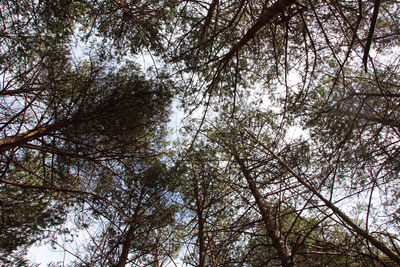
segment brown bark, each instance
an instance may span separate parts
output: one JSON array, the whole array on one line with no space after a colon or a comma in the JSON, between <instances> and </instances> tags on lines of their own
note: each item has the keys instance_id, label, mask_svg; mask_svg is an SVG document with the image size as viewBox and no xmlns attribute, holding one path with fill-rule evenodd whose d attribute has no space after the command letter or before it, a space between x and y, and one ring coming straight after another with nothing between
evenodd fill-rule
<instances>
[{"instance_id":1,"label":"brown bark","mask_svg":"<svg viewBox=\"0 0 400 267\"><path fill-rule=\"evenodd\" d=\"M94 119L99 118L105 114L115 112L115 107L118 106L121 99L124 99L123 95L120 99L115 100L111 100L102 104L98 104L97 108L93 109L93 110L86 113L82 112L78 112L74 114L69 118L58 121L51 124L43 125L39 125L35 128L26 132L6 137L0 140L0 153L5 151L16 147L21 146L31 141L50 134L67 126L74 123L80 123L89 122ZM145 91L138 91L133 96L139 99L148 95L156 94L162 91L153 91L149 92Z\"/></svg>"},{"instance_id":2,"label":"brown bark","mask_svg":"<svg viewBox=\"0 0 400 267\"><path fill-rule=\"evenodd\" d=\"M204 226L204 219L202 213L198 213L199 227L198 237L199 241L199 267L203 267L207 265L205 265L206 251L205 241Z\"/></svg>"},{"instance_id":3,"label":"brown bark","mask_svg":"<svg viewBox=\"0 0 400 267\"><path fill-rule=\"evenodd\" d=\"M123 267L125 266L128 259L130 248L131 250L131 244L135 237L135 231L139 216L139 213L142 207L141 203L143 198L144 191L143 190L139 200L134 212L129 222L129 228L125 238L122 244L123 248L118 262L115 266L116 267Z\"/></svg>"},{"instance_id":4,"label":"brown bark","mask_svg":"<svg viewBox=\"0 0 400 267\"><path fill-rule=\"evenodd\" d=\"M381 251L393 261L400 265L400 256L395 253L382 242L376 239L369 233L361 227L355 223L343 212L330 201L321 194L311 185L303 178L298 174L283 160L276 154L266 146L260 142L253 134L246 130L253 140L259 144L267 151L295 177L298 181L298 182L304 186L311 192L316 196L338 217L348 225L351 229L364 238L374 246Z\"/></svg>"},{"instance_id":5,"label":"brown bark","mask_svg":"<svg viewBox=\"0 0 400 267\"><path fill-rule=\"evenodd\" d=\"M119 258L119 262L114 266L117 267L123 267L125 266L128 259L129 252L131 245L132 242L135 236L134 234L135 230L135 228L134 224L131 224L129 227L126 237L123 243L122 244L123 247L122 252Z\"/></svg>"},{"instance_id":6,"label":"brown bark","mask_svg":"<svg viewBox=\"0 0 400 267\"><path fill-rule=\"evenodd\" d=\"M51 133L66 126L74 120L78 119L76 118L72 119L67 119L45 126L38 127L34 129L28 131L21 134L6 137L0 140L0 152L3 152L9 149L25 144L30 141L34 140Z\"/></svg>"},{"instance_id":7,"label":"brown bark","mask_svg":"<svg viewBox=\"0 0 400 267\"><path fill-rule=\"evenodd\" d=\"M273 246L276 250L279 258L283 266L288 267L294 266L292 253L285 242L282 238L280 230L277 225L273 222L274 220L273 214L271 209L265 202L262 195L257 188L255 181L248 170L243 161L235 151L234 155L235 159L239 165L242 172L249 186L251 192L261 213L263 222L269 236L272 240Z\"/></svg>"},{"instance_id":8,"label":"brown bark","mask_svg":"<svg viewBox=\"0 0 400 267\"><path fill-rule=\"evenodd\" d=\"M239 42L234 45L228 53L224 55L219 64L219 67L217 71L217 77L221 71L226 67L232 57L241 49L261 31L275 17L280 13L284 12L289 6L296 2L296 0L279 0L274 3L271 7L267 8L260 16L256 23L249 29Z\"/></svg>"},{"instance_id":9,"label":"brown bark","mask_svg":"<svg viewBox=\"0 0 400 267\"><path fill-rule=\"evenodd\" d=\"M380 3L382 1L378 0L375 0L374 3L373 16L372 14L371 22L367 39L367 42L365 46L365 49L363 57L363 63L365 68L365 72L367 72L368 71L367 66L369 54L369 52L373 38L375 27L379 11Z\"/></svg>"},{"instance_id":10,"label":"brown bark","mask_svg":"<svg viewBox=\"0 0 400 267\"><path fill-rule=\"evenodd\" d=\"M197 184L197 180L193 181L194 187L194 191L196 202L196 211L198 219L198 232L199 254L199 262L198 267L204 267L206 263L206 254L205 233L205 219L203 215L204 206L204 202L200 195L199 194L199 189Z\"/></svg>"}]
</instances>

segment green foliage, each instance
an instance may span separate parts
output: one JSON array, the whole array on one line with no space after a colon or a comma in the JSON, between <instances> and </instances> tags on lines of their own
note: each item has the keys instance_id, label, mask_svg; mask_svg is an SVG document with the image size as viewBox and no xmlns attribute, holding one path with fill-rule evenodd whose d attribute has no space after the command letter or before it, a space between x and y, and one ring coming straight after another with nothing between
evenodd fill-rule
<instances>
[{"instance_id":1,"label":"green foliage","mask_svg":"<svg viewBox=\"0 0 400 267\"><path fill-rule=\"evenodd\" d=\"M96 240L103 240L103 244L88 244L87 251L87 261L97 266L111 265L117 263L121 254L122 247L127 247L130 256L136 264L149 264L157 260L163 260L170 255L177 253L179 246L170 242L176 234L173 227L177 208L173 200L175 187L174 175L170 175L167 166L158 160L148 160L147 162L135 163L127 161L124 167L125 171L117 175L103 173L98 182L95 191L97 195L108 200L108 203L98 199L89 200L90 207L86 212L92 213L89 217L97 219L91 223L105 222L104 231L97 233ZM130 233L135 237L128 240ZM98 251L92 255L90 251ZM88 217L87 213L82 215Z\"/></svg>"},{"instance_id":2,"label":"green foliage","mask_svg":"<svg viewBox=\"0 0 400 267\"><path fill-rule=\"evenodd\" d=\"M283 225L281 227L286 240L293 248L295 266L341 266L345 265L354 266L365 266L372 264L373 260L367 256L368 248L365 244L357 241L344 227L340 226L329 220L320 222L315 218L311 216L300 216L293 210L287 209L282 212L284 215L280 219ZM255 231L257 235L251 236L245 251L243 252L246 266L266 266L280 263L272 246L272 242L261 225L258 225Z\"/></svg>"},{"instance_id":3,"label":"green foliage","mask_svg":"<svg viewBox=\"0 0 400 267\"><path fill-rule=\"evenodd\" d=\"M183 257L186 264L218 266L260 266L285 264L285 255L297 265L390 265L397 260L399 241L390 233L399 228L399 81L399 7L397 1L264 1L212 0L208 1L58 0L0 1L0 141L1 175L0 192L1 218L0 247L4 264L29 265L23 258L24 251L36 241L47 238L49 231L61 227L67 215L76 212L76 228L90 233L90 240L78 251L76 265L93 266L125 265L158 266L179 255L179 250L189 252ZM171 148L167 128L172 98L181 104L187 117L182 126L182 142L173 139ZM375 28L372 20L378 10ZM154 66L145 69L151 60Z\"/></svg>"},{"instance_id":4,"label":"green foliage","mask_svg":"<svg viewBox=\"0 0 400 267\"><path fill-rule=\"evenodd\" d=\"M39 188L26 188L2 184L0 187L0 201L1 205L0 224L0 252L1 250L0 258L3 260L12 255L19 249L28 247L36 242L54 234L53 228L60 225L65 222L68 209L68 200L58 192L50 193ZM6 176L13 181L23 184L25 183L34 186L42 186L49 185L43 180L39 179L30 172L34 171L38 175L42 175L44 179L49 179L51 175L54 183L61 177L45 173L39 154L27 154L21 163L24 167L15 166L11 167Z\"/></svg>"}]
</instances>

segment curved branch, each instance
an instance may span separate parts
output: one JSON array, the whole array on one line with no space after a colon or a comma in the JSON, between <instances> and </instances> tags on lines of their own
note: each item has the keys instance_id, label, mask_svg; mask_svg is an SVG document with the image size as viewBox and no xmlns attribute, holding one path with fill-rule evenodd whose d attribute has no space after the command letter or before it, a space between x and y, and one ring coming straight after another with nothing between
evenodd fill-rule
<instances>
[{"instance_id":1,"label":"curved branch","mask_svg":"<svg viewBox=\"0 0 400 267\"><path fill-rule=\"evenodd\" d=\"M375 28L378 15L379 11L380 4L380 0L375 0L374 3L374 8L368 35L363 57L363 63L365 68L365 72L367 72L367 64L369 53L369 52L373 38Z\"/></svg>"}]
</instances>

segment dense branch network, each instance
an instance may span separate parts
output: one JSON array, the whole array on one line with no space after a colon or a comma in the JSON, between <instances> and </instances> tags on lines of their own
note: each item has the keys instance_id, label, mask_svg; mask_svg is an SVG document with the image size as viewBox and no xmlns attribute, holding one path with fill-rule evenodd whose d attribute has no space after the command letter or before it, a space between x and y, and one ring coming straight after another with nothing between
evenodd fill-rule
<instances>
[{"instance_id":1,"label":"dense branch network","mask_svg":"<svg viewBox=\"0 0 400 267\"><path fill-rule=\"evenodd\" d=\"M0 262L30 265L24 254L28 247L43 239L63 248L75 258L71 265L98 266L262 266L389 265L400 264L400 241L396 235L399 229L400 114L399 35L400 7L396 1L233 0L181 1L86 0L24 1L8 0L0 3L0 179ZM72 248L60 243L52 231L65 236L71 231L89 236L79 247ZM182 114L181 129L168 129L168 121ZM171 102L180 104L178 114L172 114Z\"/></svg>"}]
</instances>

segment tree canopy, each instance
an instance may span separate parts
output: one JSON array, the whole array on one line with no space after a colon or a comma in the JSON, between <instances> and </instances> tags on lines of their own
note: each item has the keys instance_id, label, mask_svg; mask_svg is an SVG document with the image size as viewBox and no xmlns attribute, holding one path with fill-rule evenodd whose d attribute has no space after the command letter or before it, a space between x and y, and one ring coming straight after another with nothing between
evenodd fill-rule
<instances>
[{"instance_id":1,"label":"tree canopy","mask_svg":"<svg viewBox=\"0 0 400 267\"><path fill-rule=\"evenodd\" d=\"M397 1L245 0L167 1L101 0L8 0L0 2L0 174L0 262L21 267L33 264L25 255L31 245L46 243L63 250L73 258L67 265L80 266L383 266L400 265L399 213L400 171L400 5ZM60 236L71 242L59 243ZM168 122L180 120L177 126Z\"/></svg>"}]
</instances>

